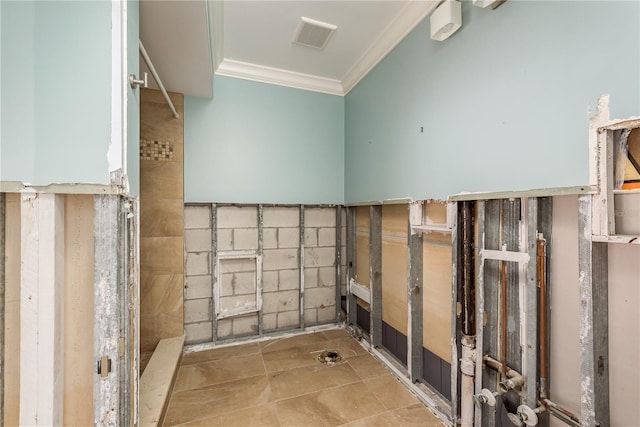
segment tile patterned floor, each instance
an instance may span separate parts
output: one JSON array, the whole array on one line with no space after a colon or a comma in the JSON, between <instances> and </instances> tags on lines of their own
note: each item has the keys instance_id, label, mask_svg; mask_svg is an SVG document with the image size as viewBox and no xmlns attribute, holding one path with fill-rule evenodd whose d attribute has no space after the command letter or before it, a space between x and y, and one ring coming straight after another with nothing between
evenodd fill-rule
<instances>
[{"instance_id":1,"label":"tile patterned floor","mask_svg":"<svg viewBox=\"0 0 640 427\"><path fill-rule=\"evenodd\" d=\"M339 329L217 349L184 355L167 412L164 426L214 426L247 427L252 426L279 427L346 426L350 427L403 426L435 427L444 425L382 365L369 354L343 330ZM317 357L323 350L337 350L343 359L331 366L318 362Z\"/></svg>"}]
</instances>

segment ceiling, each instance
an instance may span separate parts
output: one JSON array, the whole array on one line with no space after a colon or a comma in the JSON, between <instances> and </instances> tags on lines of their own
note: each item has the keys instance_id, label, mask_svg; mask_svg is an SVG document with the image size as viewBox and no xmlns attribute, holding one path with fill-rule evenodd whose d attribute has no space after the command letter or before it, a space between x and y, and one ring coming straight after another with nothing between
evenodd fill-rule
<instances>
[{"instance_id":1,"label":"ceiling","mask_svg":"<svg viewBox=\"0 0 640 427\"><path fill-rule=\"evenodd\" d=\"M141 0L140 5L140 38L167 90L194 96L211 97L213 93L211 78L212 70L217 74L339 95L345 95L410 31L436 7L438 0L388 0L304 0L300 1L246 0L173 0L169 1ZM322 50L292 42L301 16L335 25L337 29ZM141 71L149 70L141 59ZM154 86L150 76L150 86Z\"/></svg>"}]
</instances>

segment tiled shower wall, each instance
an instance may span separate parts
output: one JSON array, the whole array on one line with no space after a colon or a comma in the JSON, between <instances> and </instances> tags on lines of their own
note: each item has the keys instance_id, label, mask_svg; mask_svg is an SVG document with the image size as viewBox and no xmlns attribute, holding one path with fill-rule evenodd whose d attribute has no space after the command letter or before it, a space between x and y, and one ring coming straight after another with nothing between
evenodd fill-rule
<instances>
[{"instance_id":1,"label":"tiled shower wall","mask_svg":"<svg viewBox=\"0 0 640 427\"><path fill-rule=\"evenodd\" d=\"M263 206L261 219L258 205L231 206L204 204L186 204L184 213L185 233L185 328L187 345L224 339L294 329L302 327L336 322L336 285L337 264L336 207L298 206ZM214 321L216 307L214 287L216 262L218 267L219 296L217 321ZM341 293L346 293L345 257L341 256ZM345 215L342 211L341 230L342 236L346 236ZM228 316L231 311L246 309L245 314ZM342 254L346 249L346 240L342 237ZM304 246L303 256L299 257L301 240ZM301 291L303 291L303 309L301 313ZM304 211L303 222L299 215Z\"/></svg>"}]
</instances>

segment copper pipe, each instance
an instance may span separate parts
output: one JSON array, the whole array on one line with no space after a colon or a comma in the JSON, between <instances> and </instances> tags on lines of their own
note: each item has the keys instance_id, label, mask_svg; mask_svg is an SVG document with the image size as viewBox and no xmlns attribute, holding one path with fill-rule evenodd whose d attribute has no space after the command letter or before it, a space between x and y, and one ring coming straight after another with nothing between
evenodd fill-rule
<instances>
[{"instance_id":1,"label":"copper pipe","mask_svg":"<svg viewBox=\"0 0 640 427\"><path fill-rule=\"evenodd\" d=\"M546 381L547 377L546 354L546 267L546 241L543 237L539 236L537 240L537 270L539 293L539 341L540 391L541 397L546 397Z\"/></svg>"}]
</instances>

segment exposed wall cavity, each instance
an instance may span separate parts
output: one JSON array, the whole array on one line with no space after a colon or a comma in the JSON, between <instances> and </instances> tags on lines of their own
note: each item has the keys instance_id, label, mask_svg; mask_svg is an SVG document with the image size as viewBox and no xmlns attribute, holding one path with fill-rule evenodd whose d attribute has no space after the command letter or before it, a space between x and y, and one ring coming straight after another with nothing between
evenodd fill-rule
<instances>
[{"instance_id":1,"label":"exposed wall cavity","mask_svg":"<svg viewBox=\"0 0 640 427\"><path fill-rule=\"evenodd\" d=\"M185 328L187 344L205 343L265 334L336 322L341 287L346 287L344 280L338 285L337 261L340 248L337 244L337 208L327 206L186 204L184 208L185 242Z\"/></svg>"}]
</instances>

